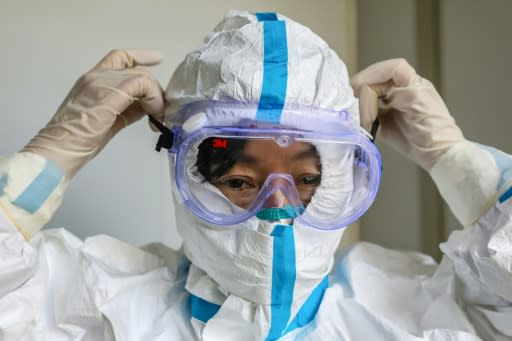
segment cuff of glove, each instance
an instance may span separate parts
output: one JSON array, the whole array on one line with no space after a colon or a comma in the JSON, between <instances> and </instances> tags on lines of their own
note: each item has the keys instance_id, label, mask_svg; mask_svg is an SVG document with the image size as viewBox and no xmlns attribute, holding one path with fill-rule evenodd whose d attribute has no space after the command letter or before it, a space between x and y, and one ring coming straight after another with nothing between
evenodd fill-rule
<instances>
[{"instance_id":1,"label":"cuff of glove","mask_svg":"<svg viewBox=\"0 0 512 341\"><path fill-rule=\"evenodd\" d=\"M9 156L0 158L0 207L23 235L28 240L44 226L60 205L64 191L67 185L63 172L53 163L36 154L26 152L22 152Z\"/></svg>"},{"instance_id":2,"label":"cuff of glove","mask_svg":"<svg viewBox=\"0 0 512 341\"><path fill-rule=\"evenodd\" d=\"M432 168L430 173L442 196L454 214L465 227L477 222L497 201L505 201L509 196L508 191L512 184L512 157L496 149L468 141L464 141L453 146L444 154L440 158Z\"/></svg>"}]
</instances>

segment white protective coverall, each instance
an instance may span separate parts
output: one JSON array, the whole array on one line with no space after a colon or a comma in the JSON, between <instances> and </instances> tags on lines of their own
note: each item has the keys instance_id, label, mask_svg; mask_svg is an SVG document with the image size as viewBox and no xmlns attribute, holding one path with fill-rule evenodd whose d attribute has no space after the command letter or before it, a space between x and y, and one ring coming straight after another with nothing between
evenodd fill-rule
<instances>
[{"instance_id":1,"label":"white protective coverall","mask_svg":"<svg viewBox=\"0 0 512 341\"><path fill-rule=\"evenodd\" d=\"M8 340L273 340L512 340L512 234L511 181L512 157L497 150L463 140L438 157L428 170L454 213L467 228L455 232L441 246L444 256L440 266L426 255L388 250L370 243L359 243L333 260L333 254L342 232L327 234L296 225L292 260L293 280L279 290L292 301L273 305L276 286L271 272L278 262L290 257L275 245L290 247L262 222L248 223L248 229L235 232L213 231L187 211L176 196L177 224L184 239L184 252L172 250L159 243L137 248L104 235L79 240L64 229L48 229L38 232L59 206L68 180L55 163L35 153L26 151L0 158L0 339ZM231 11L208 37L200 49L188 55L173 77L167 91L169 121L181 123L174 113L183 104L205 99L258 100L264 80L265 35L275 27L266 21L280 21L287 39L288 59L288 86L285 102L334 109L349 109L357 117L357 110L344 65L323 41L306 28L282 16L256 15ZM324 245L319 254L312 252L317 245Z\"/></svg>"}]
</instances>

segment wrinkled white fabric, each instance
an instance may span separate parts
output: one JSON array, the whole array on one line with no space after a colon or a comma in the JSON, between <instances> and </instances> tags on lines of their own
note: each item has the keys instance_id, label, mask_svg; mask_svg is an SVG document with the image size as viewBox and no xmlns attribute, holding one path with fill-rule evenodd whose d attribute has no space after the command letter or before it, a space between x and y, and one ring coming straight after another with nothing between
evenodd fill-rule
<instances>
[{"instance_id":1,"label":"wrinkled white fabric","mask_svg":"<svg viewBox=\"0 0 512 341\"><path fill-rule=\"evenodd\" d=\"M259 325L254 323L254 311L248 301L235 295L226 296L212 279L197 267L191 267L185 256L160 244L155 244L139 249L107 236L92 237L82 242L63 229L40 231L32 240L26 241L9 217L18 215L23 209L11 210L13 203L0 209L0 337L6 340L154 340L263 339ZM467 230L454 232L441 248L445 255L440 266L424 255L387 250L369 243L361 243L339 256L315 318L311 323L284 336L282 340L316 340L320 339L351 340L369 339L392 340L512 340L509 321L512 317L512 256L510 250L512 243L512 199L501 196L489 211ZM481 146L481 153L465 153L459 158L448 152L439 162L464 171L463 184L456 175L451 181L462 187L478 187L493 183L477 177L484 163L494 158L488 165L490 176L498 172L507 177L510 169L502 159L506 154ZM41 157L27 152L22 158L5 157L0 164L3 188L31 188L29 184L42 174L16 177L19 168L41 165ZM207 297L213 303L223 304L218 313L206 324L191 317L189 292L204 292L204 287L211 290ZM62 191L54 191L46 200L44 207L58 207ZM297 265L316 268L316 259L305 256ZM449 202L466 201L477 211L481 211L470 199L463 196L452 196ZM473 169L455 162L471 156L477 159L468 164L481 164ZM14 199L2 191L0 196L3 202ZM475 190L484 193L492 191L492 187ZM445 173L445 181L458 172ZM316 232L308 229L312 242ZM451 209L464 206L459 202Z\"/></svg>"},{"instance_id":2,"label":"wrinkled white fabric","mask_svg":"<svg viewBox=\"0 0 512 341\"><path fill-rule=\"evenodd\" d=\"M139 249L107 236L96 236L83 242L62 229L44 230L28 243L1 210L0 215L0 229L2 261L0 265L0 337L4 340L192 340L198 339L193 326L197 321L190 316L189 293L184 287L186 279L191 277L187 259L180 253L158 244ZM486 255L483 251L498 240L509 245L512 241L506 231L510 229L511 201L493 207L475 226L457 232L441 247L446 254L440 267L427 256L388 250L368 243L361 243L339 256L330 283L315 318L311 323L284 336L281 340L465 340L512 340L509 321L512 317L510 300L497 294L496 285L512 293L510 275L496 279L495 273L503 272L503 263L496 261L497 256L507 257L506 250ZM224 334L212 334L227 338L252 339L254 329L232 330L228 319L223 319ZM237 313L251 319L240 298L233 297L230 307L238 308ZM208 333L209 322L203 333Z\"/></svg>"},{"instance_id":3,"label":"wrinkled white fabric","mask_svg":"<svg viewBox=\"0 0 512 341\"><path fill-rule=\"evenodd\" d=\"M254 14L246 12L230 11L211 33L205 39L203 44L196 51L189 53L174 73L166 91L166 99L170 104L167 109L167 119L173 121L180 118L173 117L177 111L189 103L204 100L234 100L257 104L260 98L263 74L263 27ZM336 110L350 109L355 120L359 120L357 99L354 98L346 67L333 50L319 37L308 28L278 13L278 19L286 21L288 56L288 77L285 108L299 105Z\"/></svg>"}]
</instances>

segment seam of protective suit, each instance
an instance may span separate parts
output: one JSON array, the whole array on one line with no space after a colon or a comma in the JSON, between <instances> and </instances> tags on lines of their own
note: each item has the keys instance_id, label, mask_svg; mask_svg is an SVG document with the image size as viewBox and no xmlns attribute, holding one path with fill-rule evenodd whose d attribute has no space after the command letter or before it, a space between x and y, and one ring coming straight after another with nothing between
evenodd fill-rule
<instances>
[{"instance_id":1,"label":"seam of protective suit","mask_svg":"<svg viewBox=\"0 0 512 341\"><path fill-rule=\"evenodd\" d=\"M0 208L6 219L14 226L15 226L18 231L22 234L25 239L26 240L30 240L31 236L23 227L20 223L18 223L14 217L10 214L8 206L0 200Z\"/></svg>"},{"instance_id":2,"label":"seam of protective suit","mask_svg":"<svg viewBox=\"0 0 512 341\"><path fill-rule=\"evenodd\" d=\"M67 185L67 181L61 172L59 174L57 166L39 155L27 152L19 153L3 158L0 162L0 175L5 178L6 175L7 180L0 194L1 207L23 236L28 240L38 232L51 217L56 210L60 205L62 199L62 195ZM51 188L45 187L38 195L34 195L36 203L34 213L30 212L30 208L20 207L16 205L16 200L21 196L32 197L33 181L38 178L44 183L43 176L51 176L53 180ZM48 166L55 170L48 175L43 172ZM36 190L42 188L36 186Z\"/></svg>"}]
</instances>

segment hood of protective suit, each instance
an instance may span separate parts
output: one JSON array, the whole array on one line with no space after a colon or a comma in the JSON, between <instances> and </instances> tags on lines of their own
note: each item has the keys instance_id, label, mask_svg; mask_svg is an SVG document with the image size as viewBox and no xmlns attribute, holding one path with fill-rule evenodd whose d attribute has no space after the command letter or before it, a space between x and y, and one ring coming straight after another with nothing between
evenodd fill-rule
<instances>
[{"instance_id":1,"label":"hood of protective suit","mask_svg":"<svg viewBox=\"0 0 512 341\"><path fill-rule=\"evenodd\" d=\"M344 230L321 231L296 223L292 226L263 221L253 217L234 228L219 229L198 218L184 206L173 180L177 227L183 239L184 251L192 263L186 286L191 295L192 323L203 339L245 339L249 340L276 339L290 331L307 323L314 317L328 283L327 276L333 266L333 256ZM346 110L359 122L357 101L353 95L345 65L324 41L307 28L281 15L271 13L253 14L246 12L230 11L206 38L197 50L189 53L174 73L166 91L166 98L169 104L166 117L168 127L185 123L179 111L188 104L201 101L234 101L242 103L280 102L282 108L290 106L305 106L331 110ZM311 201L329 200L330 192L354 185L349 172L342 172L340 160L332 159L328 150L319 149L322 166L322 181ZM202 189L206 194L215 192L215 187L205 181ZM170 153L171 173L174 172L175 157Z\"/></svg>"}]
</instances>

